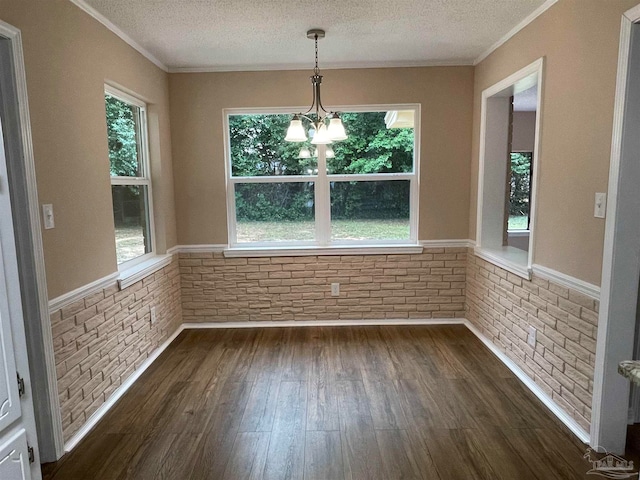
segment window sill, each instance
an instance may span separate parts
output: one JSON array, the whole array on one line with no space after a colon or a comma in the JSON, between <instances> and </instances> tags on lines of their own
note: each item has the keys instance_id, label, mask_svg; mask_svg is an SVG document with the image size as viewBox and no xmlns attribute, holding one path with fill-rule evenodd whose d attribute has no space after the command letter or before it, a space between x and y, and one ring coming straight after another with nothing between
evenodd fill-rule
<instances>
[{"instance_id":1,"label":"window sill","mask_svg":"<svg viewBox=\"0 0 640 480\"><path fill-rule=\"evenodd\" d=\"M224 257L264 257L287 256L311 256L334 255L364 255L387 254L418 254L423 252L423 246L412 244L401 244L399 245L347 245L320 247L316 246L310 247L242 247L233 247L224 250Z\"/></svg>"},{"instance_id":2,"label":"window sill","mask_svg":"<svg viewBox=\"0 0 640 480\"><path fill-rule=\"evenodd\" d=\"M525 279L531 280L531 269L528 265L528 252L520 249L509 246L498 248L475 248L475 255L493 264Z\"/></svg>"},{"instance_id":3,"label":"window sill","mask_svg":"<svg viewBox=\"0 0 640 480\"><path fill-rule=\"evenodd\" d=\"M521 237L530 236L530 230L507 230L507 233L509 237Z\"/></svg>"},{"instance_id":4,"label":"window sill","mask_svg":"<svg viewBox=\"0 0 640 480\"><path fill-rule=\"evenodd\" d=\"M141 280L171 263L172 255L156 255L147 260L120 272L118 279L118 283L120 290L122 290Z\"/></svg>"}]
</instances>

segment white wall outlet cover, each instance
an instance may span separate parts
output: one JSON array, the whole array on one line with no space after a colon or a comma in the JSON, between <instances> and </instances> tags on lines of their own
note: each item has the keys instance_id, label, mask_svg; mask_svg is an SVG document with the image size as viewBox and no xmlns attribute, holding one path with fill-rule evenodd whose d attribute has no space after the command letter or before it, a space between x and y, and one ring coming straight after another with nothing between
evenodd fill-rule
<instances>
[{"instance_id":1,"label":"white wall outlet cover","mask_svg":"<svg viewBox=\"0 0 640 480\"><path fill-rule=\"evenodd\" d=\"M331 286L331 295L334 296L339 296L339 283L332 283Z\"/></svg>"},{"instance_id":2,"label":"white wall outlet cover","mask_svg":"<svg viewBox=\"0 0 640 480\"><path fill-rule=\"evenodd\" d=\"M55 224L52 204L42 204L43 219L44 227L46 229L53 229L55 226Z\"/></svg>"},{"instance_id":3,"label":"white wall outlet cover","mask_svg":"<svg viewBox=\"0 0 640 480\"><path fill-rule=\"evenodd\" d=\"M156 313L156 307L151 307L150 311L151 319L151 324L155 324L157 320Z\"/></svg>"},{"instance_id":4,"label":"white wall outlet cover","mask_svg":"<svg viewBox=\"0 0 640 480\"><path fill-rule=\"evenodd\" d=\"M607 199L606 197L606 193L596 193L595 196L594 217L599 218L605 218L606 210L606 203Z\"/></svg>"}]
</instances>

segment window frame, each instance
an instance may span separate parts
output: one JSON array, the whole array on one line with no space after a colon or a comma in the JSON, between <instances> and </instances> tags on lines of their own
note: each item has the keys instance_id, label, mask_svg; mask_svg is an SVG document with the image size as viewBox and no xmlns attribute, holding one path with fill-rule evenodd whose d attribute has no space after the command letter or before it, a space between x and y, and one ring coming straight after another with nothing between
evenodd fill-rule
<instances>
[{"instance_id":1,"label":"window frame","mask_svg":"<svg viewBox=\"0 0 640 480\"><path fill-rule=\"evenodd\" d=\"M473 252L478 256L525 279L531 279L534 261L535 231L539 185L540 147L541 124L543 113L543 103L542 98L545 61L542 57L502 80L482 91L481 100L477 201L476 224L476 245ZM495 160L490 153L496 142L490 142L488 132L491 126L489 120L489 100L493 98L504 97L504 92L518 88L526 89L524 84L534 79L537 86L537 99L534 142L532 159L533 169L531 180L532 184L529 217L529 247L527 252L510 246L497 245L494 238L502 237L505 225L501 222L500 232L494 231L497 225L495 213L488 205L495 200L491 193L497 183L505 184L504 177L497 180L490 175L496 171Z\"/></svg>"},{"instance_id":2,"label":"window frame","mask_svg":"<svg viewBox=\"0 0 640 480\"><path fill-rule=\"evenodd\" d=\"M368 105L351 105L325 107L330 110L350 113L379 112L399 110L414 110L414 138L413 173L333 174L326 174L326 166L325 145L316 145L318 153L318 173L310 175L294 175L234 177L232 173L229 117L236 115L249 115L290 114L295 111L302 111L307 107L227 108L222 111L223 117L225 181L227 212L228 245L230 250L282 250L290 253L298 250L312 252L317 249L363 249L381 247L393 248L418 245L418 238L420 162L420 136L421 104L372 104ZM409 205L409 238L398 240L336 240L331 241L331 215L330 182L392 181L404 180L410 182ZM235 185L246 183L298 183L314 182L315 232L315 240L306 241L237 242L235 195Z\"/></svg>"},{"instance_id":3,"label":"window frame","mask_svg":"<svg viewBox=\"0 0 640 480\"><path fill-rule=\"evenodd\" d=\"M104 96L108 95L133 106L139 108L139 158L140 170L143 176L112 176L109 171L111 186L146 186L147 195L146 204L146 211L151 248L147 253L121 263L116 266L121 273L148 261L157 256L156 249L156 244L153 200L149 146L149 129L147 115L147 103L141 99L109 84L104 84ZM115 221L114 223L114 247L115 245ZM116 250L116 263L117 261L117 248Z\"/></svg>"}]
</instances>

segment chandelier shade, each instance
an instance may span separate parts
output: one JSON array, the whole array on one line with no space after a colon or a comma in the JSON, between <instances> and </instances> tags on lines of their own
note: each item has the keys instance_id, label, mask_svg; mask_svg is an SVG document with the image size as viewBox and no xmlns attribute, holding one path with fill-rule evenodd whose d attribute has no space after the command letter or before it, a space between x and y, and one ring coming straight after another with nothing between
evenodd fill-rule
<instances>
[{"instance_id":1,"label":"chandelier shade","mask_svg":"<svg viewBox=\"0 0 640 480\"><path fill-rule=\"evenodd\" d=\"M305 159L311 158L311 154L310 150L306 147L303 147L300 151L298 157L298 158Z\"/></svg>"},{"instance_id":2,"label":"chandelier shade","mask_svg":"<svg viewBox=\"0 0 640 480\"><path fill-rule=\"evenodd\" d=\"M323 123L316 132L312 139L310 143L314 145L324 144L328 144L332 143L332 141L328 134L328 130L327 125Z\"/></svg>"},{"instance_id":3,"label":"chandelier shade","mask_svg":"<svg viewBox=\"0 0 640 480\"><path fill-rule=\"evenodd\" d=\"M295 115L291 121L286 133L285 141L294 142L303 142L307 140L307 136L303 125L298 115Z\"/></svg>"},{"instance_id":4,"label":"chandelier shade","mask_svg":"<svg viewBox=\"0 0 640 480\"><path fill-rule=\"evenodd\" d=\"M330 120L328 128L328 134L329 138L333 141L339 141L344 140L348 138L346 134L344 126L341 120L337 114L334 114L334 117Z\"/></svg>"}]
</instances>

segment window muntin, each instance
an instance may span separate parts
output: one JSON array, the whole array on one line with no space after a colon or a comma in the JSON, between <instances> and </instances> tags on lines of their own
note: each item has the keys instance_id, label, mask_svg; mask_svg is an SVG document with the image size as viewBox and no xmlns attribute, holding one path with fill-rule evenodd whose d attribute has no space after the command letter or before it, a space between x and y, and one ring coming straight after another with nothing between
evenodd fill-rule
<instances>
[{"instance_id":1,"label":"window muntin","mask_svg":"<svg viewBox=\"0 0 640 480\"><path fill-rule=\"evenodd\" d=\"M520 231L524 230L528 231L530 227L531 182L532 171L533 167L533 152L510 152L510 185L508 203L509 214L508 223L508 231L518 230Z\"/></svg>"},{"instance_id":2,"label":"window muntin","mask_svg":"<svg viewBox=\"0 0 640 480\"><path fill-rule=\"evenodd\" d=\"M135 264L153 253L151 184L149 172L147 137L146 106L140 101L110 87L105 87L105 102L114 220L117 264L121 270L123 266Z\"/></svg>"},{"instance_id":3,"label":"window muntin","mask_svg":"<svg viewBox=\"0 0 640 480\"><path fill-rule=\"evenodd\" d=\"M235 110L226 114L228 193L229 242L231 246L322 246L352 244L404 244L417 242L417 209L416 140L413 128L386 128L385 116L393 107L378 110L362 108L340 113L350 136L346 140L327 146L284 142L284 135L290 119L290 114L268 113ZM305 189L279 186L281 192L296 192L296 198L290 196L252 201L254 205L283 205L278 210L249 208L246 184L306 184ZM302 147L309 149L309 158L299 158ZM410 108L419 123L418 108L403 106L403 110ZM344 192L351 192L351 200L344 200ZM386 192L386 197L376 197L376 192ZM363 208L363 202L362 195L369 195ZM398 205L389 204L389 200L396 200ZM404 193L390 194L395 189Z\"/></svg>"}]
</instances>

